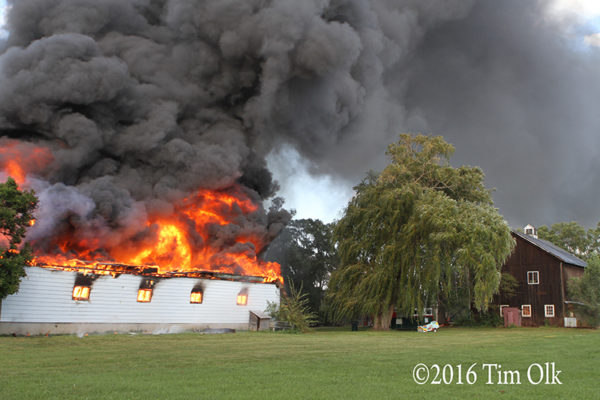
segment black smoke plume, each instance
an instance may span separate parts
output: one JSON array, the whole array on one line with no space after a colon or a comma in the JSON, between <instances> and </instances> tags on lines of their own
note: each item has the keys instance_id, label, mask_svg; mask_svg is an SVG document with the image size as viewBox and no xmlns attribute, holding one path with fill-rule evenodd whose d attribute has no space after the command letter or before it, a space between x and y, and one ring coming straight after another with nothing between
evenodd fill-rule
<instances>
[{"instance_id":1,"label":"black smoke plume","mask_svg":"<svg viewBox=\"0 0 600 400\"><path fill-rule=\"evenodd\" d=\"M37 241L66 229L116 242L136 237L149 214L172 212L173 203L200 188L226 189L238 183L257 203L274 195L278 188L266 166L265 155L283 146L293 146L312 163L315 172L328 173L349 181L358 181L368 168L381 168L385 147L402 131L442 134L457 147L458 161L482 166L496 192L496 201L511 223L528 218L545 223L554 216L583 219L596 213L589 196L597 194L596 170L598 83L593 67L598 53L583 55L559 37L557 23L544 18L544 2L437 0L271 0L9 0L8 36L0 60L0 128L4 137L50 148L54 161L31 183L40 195L40 222L30 236ZM252 220L240 222L240 226L272 239L290 215L277 211L253 213Z\"/></svg>"}]
</instances>

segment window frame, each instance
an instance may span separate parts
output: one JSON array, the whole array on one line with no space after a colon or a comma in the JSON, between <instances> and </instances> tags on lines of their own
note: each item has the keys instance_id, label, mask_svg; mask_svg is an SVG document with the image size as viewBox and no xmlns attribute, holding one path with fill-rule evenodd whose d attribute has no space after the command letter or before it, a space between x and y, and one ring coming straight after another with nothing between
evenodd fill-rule
<instances>
[{"instance_id":1,"label":"window frame","mask_svg":"<svg viewBox=\"0 0 600 400\"><path fill-rule=\"evenodd\" d=\"M239 292L238 293L236 297L236 305L241 306L247 306L249 297L248 289L246 288L247 289L243 289Z\"/></svg>"},{"instance_id":2,"label":"window frame","mask_svg":"<svg viewBox=\"0 0 600 400\"><path fill-rule=\"evenodd\" d=\"M556 314L555 313L555 308L554 304L545 304L544 307L544 313L546 318L554 318ZM552 311L551 316L548 312L548 307L551 307Z\"/></svg>"},{"instance_id":3,"label":"window frame","mask_svg":"<svg viewBox=\"0 0 600 400\"><path fill-rule=\"evenodd\" d=\"M506 308L510 307L511 306L507 304L503 304L499 306L499 308L500 316L503 317L503 309Z\"/></svg>"},{"instance_id":4,"label":"window frame","mask_svg":"<svg viewBox=\"0 0 600 400\"><path fill-rule=\"evenodd\" d=\"M527 281L528 285L539 285L540 280L539 277L539 270L534 270L530 271L527 271ZM536 278L534 283L532 278L531 280L530 278L530 274L532 274L531 276Z\"/></svg>"},{"instance_id":5,"label":"window frame","mask_svg":"<svg viewBox=\"0 0 600 400\"><path fill-rule=\"evenodd\" d=\"M72 292L72 300L77 301L89 301L91 292L91 286L85 285L74 285ZM79 291L76 290L79 288Z\"/></svg>"},{"instance_id":6,"label":"window frame","mask_svg":"<svg viewBox=\"0 0 600 400\"><path fill-rule=\"evenodd\" d=\"M237 297L236 301L236 305L241 306L246 306L248 301L248 295L246 294L238 294Z\"/></svg>"},{"instance_id":7,"label":"window frame","mask_svg":"<svg viewBox=\"0 0 600 400\"><path fill-rule=\"evenodd\" d=\"M140 288L139 290L138 288L137 301L139 303L149 303L152 301L153 293L153 289L151 288Z\"/></svg>"},{"instance_id":8,"label":"window frame","mask_svg":"<svg viewBox=\"0 0 600 400\"><path fill-rule=\"evenodd\" d=\"M190 294L190 304L202 304L204 299L204 292L201 290L192 290L192 291ZM198 302L198 297L199 297L199 301Z\"/></svg>"},{"instance_id":9,"label":"window frame","mask_svg":"<svg viewBox=\"0 0 600 400\"><path fill-rule=\"evenodd\" d=\"M523 304L521 307L521 316L524 318L531 318L532 316L532 308L531 304ZM524 311L527 308L529 311L527 316Z\"/></svg>"}]
</instances>

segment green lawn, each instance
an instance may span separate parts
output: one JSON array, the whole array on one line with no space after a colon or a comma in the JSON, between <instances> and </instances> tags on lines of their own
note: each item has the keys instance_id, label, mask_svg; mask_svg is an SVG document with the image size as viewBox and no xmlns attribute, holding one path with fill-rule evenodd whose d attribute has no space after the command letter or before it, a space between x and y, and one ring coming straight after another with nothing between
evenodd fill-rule
<instances>
[{"instance_id":1,"label":"green lawn","mask_svg":"<svg viewBox=\"0 0 600 400\"><path fill-rule=\"evenodd\" d=\"M191 333L172 335L130 335L30 337L0 337L0 399L6 399L201 399L229 398L234 399L343 399L422 398L430 394L439 398L564 399L600 399L600 331L548 328L483 329L471 328L445 328L436 333L320 330L307 334L258 333L248 332L219 335L202 335ZM451 365L454 371L454 384L418 385L413 381L412 370L417 363ZM562 385L529 384L526 370L532 363L555 362ZM521 385L487 385L487 372L481 368L484 363L502 364L501 370L519 370ZM477 375L477 382L471 386L466 383L466 370L474 363L478 364L472 369ZM456 385L458 364L462 365L462 385ZM534 369L533 379L537 380L539 373Z\"/></svg>"}]
</instances>

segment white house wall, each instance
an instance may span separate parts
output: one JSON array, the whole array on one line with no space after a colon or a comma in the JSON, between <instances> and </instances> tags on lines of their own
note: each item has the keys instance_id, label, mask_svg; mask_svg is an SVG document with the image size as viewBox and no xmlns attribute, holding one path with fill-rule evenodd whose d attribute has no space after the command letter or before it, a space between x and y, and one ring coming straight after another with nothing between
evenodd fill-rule
<instances>
[{"instance_id":1,"label":"white house wall","mask_svg":"<svg viewBox=\"0 0 600 400\"><path fill-rule=\"evenodd\" d=\"M141 281L144 277L132 275L122 275L118 277L106 276L99 277L92 283L89 301L72 301L72 293L76 276L74 272L35 267L26 268L27 276L22 279L19 291L3 300L0 309L0 325L11 323L72 324L150 324L160 327L181 323L183 327L235 327L239 329L248 326L249 310L264 311L268 301L279 303L279 290L275 284L249 283L233 281L180 278L160 279L154 288L151 303L137 303L137 296ZM190 304L190 292L200 282L204 289L203 304ZM247 306L236 305L237 295L243 289L247 290L248 296ZM5 326L0 333L9 333L10 327Z\"/></svg>"}]
</instances>

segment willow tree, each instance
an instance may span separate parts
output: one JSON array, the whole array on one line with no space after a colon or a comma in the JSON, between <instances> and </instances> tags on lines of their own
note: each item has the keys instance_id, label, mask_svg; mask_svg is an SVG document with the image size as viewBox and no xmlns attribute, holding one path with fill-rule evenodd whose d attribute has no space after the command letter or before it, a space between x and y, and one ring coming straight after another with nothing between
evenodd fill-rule
<instances>
[{"instance_id":1,"label":"willow tree","mask_svg":"<svg viewBox=\"0 0 600 400\"><path fill-rule=\"evenodd\" d=\"M490 191L484 187L484 173L477 167L452 167L448 160L455 149L441 137L413 136L405 134L395 143L388 147L387 154L392 161L379 176L371 175L355 188L356 192L335 229L334 237L338 244L340 266L332 273L328 291L329 306L334 319L351 318L358 315L374 315L376 328L387 330L394 308L407 315L411 315L415 307L419 309L462 288L467 288L468 304L485 311L500 285L500 269L514 246L509 227L493 205Z\"/></svg>"}]
</instances>

